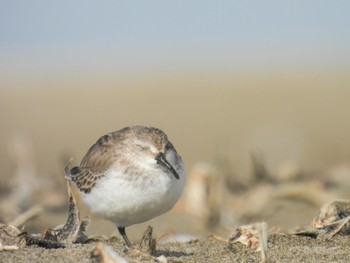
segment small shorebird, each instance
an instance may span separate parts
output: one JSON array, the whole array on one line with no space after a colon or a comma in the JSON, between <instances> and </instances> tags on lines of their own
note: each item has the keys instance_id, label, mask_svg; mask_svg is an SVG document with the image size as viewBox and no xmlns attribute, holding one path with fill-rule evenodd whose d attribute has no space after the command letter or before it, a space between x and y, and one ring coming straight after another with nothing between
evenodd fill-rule
<instances>
[{"instance_id":1,"label":"small shorebird","mask_svg":"<svg viewBox=\"0 0 350 263\"><path fill-rule=\"evenodd\" d=\"M133 246L125 233L125 227L147 221L168 211L174 206L183 191L185 180L184 163L169 140L164 132L156 128L141 126L132 126L108 134L100 138L88 151L78 166L71 168L67 177L74 182L81 193L83 199L93 212L113 222L129 248Z\"/></svg>"}]
</instances>

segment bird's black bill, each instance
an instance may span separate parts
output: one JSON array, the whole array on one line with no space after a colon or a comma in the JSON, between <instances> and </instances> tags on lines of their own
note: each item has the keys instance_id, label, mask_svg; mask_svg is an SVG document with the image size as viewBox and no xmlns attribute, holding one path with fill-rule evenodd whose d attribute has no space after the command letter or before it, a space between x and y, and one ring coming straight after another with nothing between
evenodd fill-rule
<instances>
[{"instance_id":1,"label":"bird's black bill","mask_svg":"<svg viewBox=\"0 0 350 263\"><path fill-rule=\"evenodd\" d=\"M180 178L178 174L171 164L166 160L165 156L161 151L155 158L155 159L157 162L157 164L161 165L170 171L174 175L176 179L178 179Z\"/></svg>"}]
</instances>

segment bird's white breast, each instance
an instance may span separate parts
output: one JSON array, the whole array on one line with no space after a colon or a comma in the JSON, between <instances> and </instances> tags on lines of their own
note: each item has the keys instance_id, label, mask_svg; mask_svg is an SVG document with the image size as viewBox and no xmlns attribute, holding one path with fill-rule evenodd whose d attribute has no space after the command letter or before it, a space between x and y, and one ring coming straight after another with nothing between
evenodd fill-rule
<instances>
[{"instance_id":1,"label":"bird's white breast","mask_svg":"<svg viewBox=\"0 0 350 263\"><path fill-rule=\"evenodd\" d=\"M128 177L124 174L121 174L119 170L112 169L105 174L97 183L90 193L82 194L83 199L90 207L93 212L105 218L110 220L117 226L126 227L135 224L144 222L162 214L171 209L175 204L179 198L183 190L185 182L185 175L182 162L177 169L180 176L178 180L172 175L159 168L151 167L141 174Z\"/></svg>"}]
</instances>

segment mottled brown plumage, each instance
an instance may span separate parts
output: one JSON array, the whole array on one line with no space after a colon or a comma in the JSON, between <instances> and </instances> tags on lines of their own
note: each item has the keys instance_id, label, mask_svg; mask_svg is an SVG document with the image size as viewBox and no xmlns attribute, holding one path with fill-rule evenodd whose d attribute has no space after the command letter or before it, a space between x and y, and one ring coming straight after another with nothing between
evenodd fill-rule
<instances>
[{"instance_id":1,"label":"mottled brown plumage","mask_svg":"<svg viewBox=\"0 0 350 263\"><path fill-rule=\"evenodd\" d=\"M121 163L128 163L128 174L132 170L133 165L129 158L123 155L123 150L126 147L136 147L133 145L126 145L125 143L127 138L143 138L151 140L155 143L156 147L160 150L164 141L168 141L166 134L157 128L140 126L133 126L124 128L118 131L107 134L98 139L96 143L91 147L83 158L79 166L73 167L70 171L71 178L76 184L79 190L85 193L89 193L99 179L104 176L108 169L110 169L116 162ZM170 142L169 143L170 147L173 147Z\"/></svg>"}]
</instances>

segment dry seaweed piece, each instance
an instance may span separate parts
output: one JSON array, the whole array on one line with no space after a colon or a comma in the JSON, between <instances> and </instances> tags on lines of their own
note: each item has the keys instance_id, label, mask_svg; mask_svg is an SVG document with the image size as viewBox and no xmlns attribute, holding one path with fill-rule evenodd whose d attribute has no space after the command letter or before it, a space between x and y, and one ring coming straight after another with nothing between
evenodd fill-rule
<instances>
[{"instance_id":1,"label":"dry seaweed piece","mask_svg":"<svg viewBox=\"0 0 350 263\"><path fill-rule=\"evenodd\" d=\"M329 239L338 234L341 235L350 235L350 200L342 199L344 200L334 200L327 203L322 206L318 215L316 218L314 218L311 224L314 228L301 231L292 234L308 236L315 238Z\"/></svg>"},{"instance_id":2,"label":"dry seaweed piece","mask_svg":"<svg viewBox=\"0 0 350 263\"><path fill-rule=\"evenodd\" d=\"M318 236L321 230L322 229L317 229L310 228L302 230L295 232L290 233L293 235L307 236L308 237L315 238L315 240Z\"/></svg>"},{"instance_id":3,"label":"dry seaweed piece","mask_svg":"<svg viewBox=\"0 0 350 263\"><path fill-rule=\"evenodd\" d=\"M73 194L71 188L70 183L67 179L68 201L68 217L66 222L63 227L56 227L56 229L51 229L47 230L44 236L45 239L60 242L67 244L71 244L77 241L79 233L79 231L81 228L85 231L90 222L85 219L80 225L80 216L76 200Z\"/></svg>"},{"instance_id":4,"label":"dry seaweed piece","mask_svg":"<svg viewBox=\"0 0 350 263\"><path fill-rule=\"evenodd\" d=\"M140 244L140 250L149 254L152 255L155 253L156 247L156 241L153 237L152 235L153 233L153 228L150 226L148 226L142 237Z\"/></svg>"},{"instance_id":5,"label":"dry seaweed piece","mask_svg":"<svg viewBox=\"0 0 350 263\"><path fill-rule=\"evenodd\" d=\"M350 216L348 216L331 224L326 226L320 230L320 232L318 236L316 237L319 238L329 239L331 238L338 233L342 235L347 234L349 234L350 218Z\"/></svg>"},{"instance_id":6,"label":"dry seaweed piece","mask_svg":"<svg viewBox=\"0 0 350 263\"><path fill-rule=\"evenodd\" d=\"M43 238L47 240L49 240L53 241L58 242L57 238L57 234L59 230L57 229L47 229L45 233Z\"/></svg>"},{"instance_id":7,"label":"dry seaweed piece","mask_svg":"<svg viewBox=\"0 0 350 263\"><path fill-rule=\"evenodd\" d=\"M321 228L306 229L301 231L295 232L291 234L297 235L308 236L313 238L322 239L329 239L333 237L338 234L342 235L349 234L350 216L346 217L333 223L329 225L327 225Z\"/></svg>"},{"instance_id":8,"label":"dry seaweed piece","mask_svg":"<svg viewBox=\"0 0 350 263\"><path fill-rule=\"evenodd\" d=\"M76 201L76 200L73 194L70 185L70 183L67 179L68 199L68 212L69 212L67 220L65 224L62 229L59 230L57 234L57 241L64 242L62 243L70 244L74 242L77 238L80 225L80 215Z\"/></svg>"},{"instance_id":9,"label":"dry seaweed piece","mask_svg":"<svg viewBox=\"0 0 350 263\"><path fill-rule=\"evenodd\" d=\"M86 216L86 218L85 216L80 224L80 225L77 236L76 241L75 239L74 243L84 244L88 239L88 237L85 233L87 230L91 222L91 221L90 217Z\"/></svg>"},{"instance_id":10,"label":"dry seaweed piece","mask_svg":"<svg viewBox=\"0 0 350 263\"><path fill-rule=\"evenodd\" d=\"M90 240L88 236L86 234L87 229L91 222L90 218L87 215L86 218L85 216L80 224L76 240L73 242L76 244L83 244ZM49 229L45 232L44 237L46 239L54 241L57 241L57 235L59 231L63 228L63 225L58 225L60 226L57 226L53 229Z\"/></svg>"},{"instance_id":11,"label":"dry seaweed piece","mask_svg":"<svg viewBox=\"0 0 350 263\"><path fill-rule=\"evenodd\" d=\"M32 245L36 245L49 249L65 248L66 247L63 243L46 239L39 237L35 237L25 232L22 233L17 236L21 238L21 239L24 238L26 242L26 245L30 246Z\"/></svg>"},{"instance_id":12,"label":"dry seaweed piece","mask_svg":"<svg viewBox=\"0 0 350 263\"><path fill-rule=\"evenodd\" d=\"M350 200L342 199L338 199L340 200L334 200L327 203L322 206L319 213L317 217L313 219L312 226L315 228L323 228L331 225L349 216L350 216ZM348 233L343 233L346 234L350 234L350 226L346 229L346 228L343 229L344 231L348 230Z\"/></svg>"}]
</instances>

